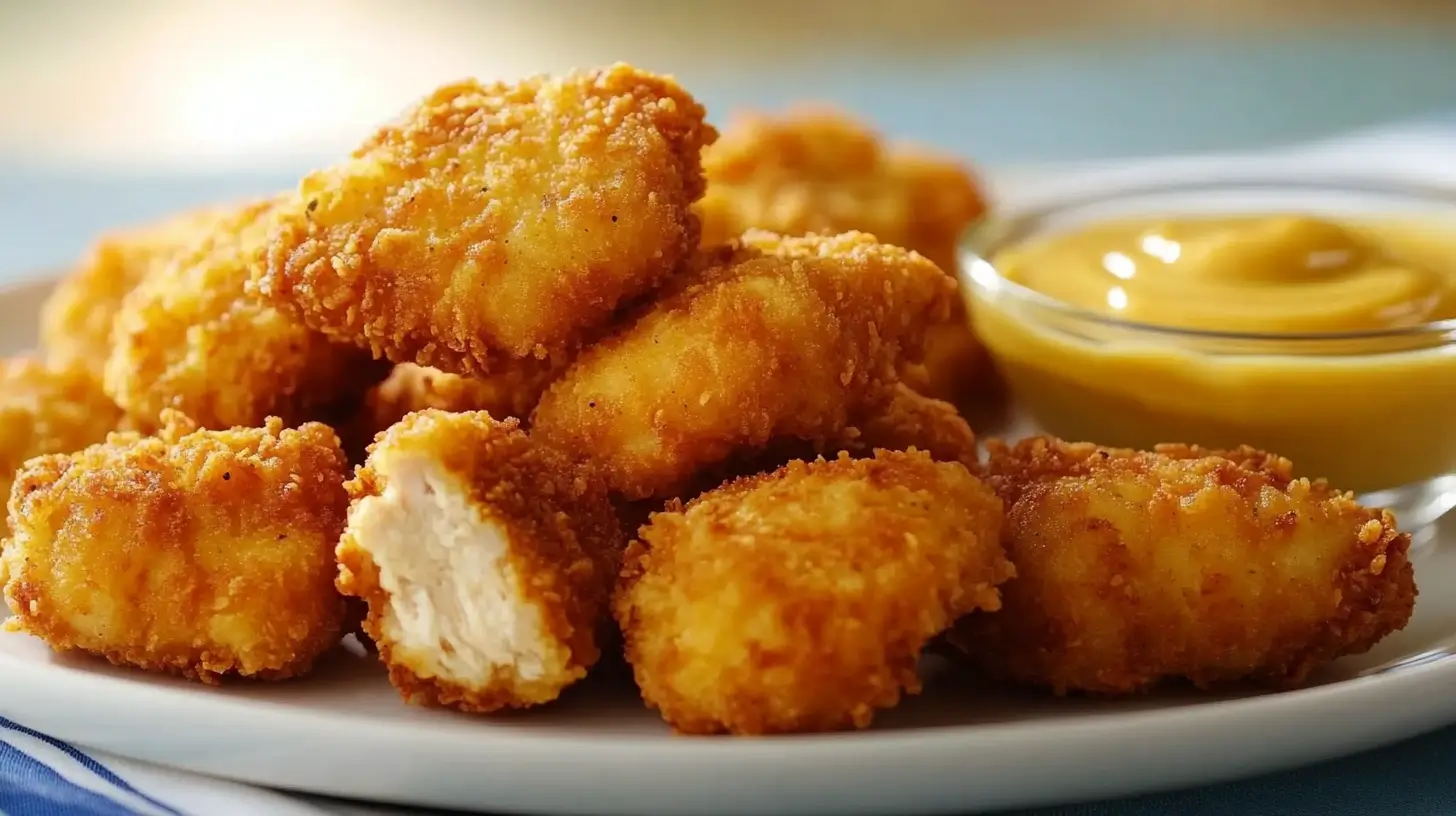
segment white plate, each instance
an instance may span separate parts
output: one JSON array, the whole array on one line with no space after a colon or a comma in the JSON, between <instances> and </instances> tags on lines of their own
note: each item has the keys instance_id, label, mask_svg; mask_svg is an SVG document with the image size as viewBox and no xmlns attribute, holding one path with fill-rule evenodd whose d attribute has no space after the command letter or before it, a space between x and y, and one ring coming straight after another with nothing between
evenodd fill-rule
<instances>
[{"instance_id":1,"label":"white plate","mask_svg":"<svg viewBox=\"0 0 1456 816\"><path fill-rule=\"evenodd\" d=\"M1315 688L1242 698L1170 694L1116 702L1053 699L1039 694L975 687L935 666L925 695L883 715L875 729L862 733L759 739L674 737L640 702L621 668L598 675L558 704L536 711L483 719L409 707L400 703L373 659L342 652L305 681L273 685L234 683L218 689L113 668L96 660L55 656L39 642L21 635L0 636L0 715L80 745L174 767L287 789L423 806L544 813L683 814L955 812L1111 796L1209 782L1325 759L1402 739L1456 720L1456 525L1447 524L1440 545L1416 562L1421 596L1411 626L1367 655L1338 662L1318 677ZM43 284L0 291L0 350L28 345Z\"/></svg>"}]
</instances>

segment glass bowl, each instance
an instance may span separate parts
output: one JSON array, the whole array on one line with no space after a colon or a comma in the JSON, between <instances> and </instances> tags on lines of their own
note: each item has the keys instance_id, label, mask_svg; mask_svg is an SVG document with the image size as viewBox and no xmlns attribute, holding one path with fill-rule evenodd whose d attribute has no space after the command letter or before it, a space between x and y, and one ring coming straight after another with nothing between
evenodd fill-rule
<instances>
[{"instance_id":1,"label":"glass bowl","mask_svg":"<svg viewBox=\"0 0 1456 816\"><path fill-rule=\"evenodd\" d=\"M1421 223L1448 218L1456 249L1456 190L1388 180L1344 177L1336 181L1224 174L1217 178L1103 179L980 223L964 239L958 272L972 321L1010 388L1016 404L1037 429L1065 439L1143 449L1168 441L1225 449L1245 443L1292 459L1298 475L1328 479L1335 488L1355 491L1364 503L1392 509L1405 530L1419 534L1456 504L1456 319L1391 330L1320 334L1258 334L1178 329L1127 321L1064 303L1002 277L994 264L999 251L1027 240L1110 219L1296 213L1332 218L1419 218Z\"/></svg>"}]
</instances>

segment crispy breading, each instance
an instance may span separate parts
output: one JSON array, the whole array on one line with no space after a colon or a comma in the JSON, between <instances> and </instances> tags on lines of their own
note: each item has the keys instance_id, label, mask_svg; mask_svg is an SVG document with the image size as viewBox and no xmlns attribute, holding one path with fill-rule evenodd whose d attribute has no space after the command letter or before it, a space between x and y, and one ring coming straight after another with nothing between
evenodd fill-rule
<instances>
[{"instance_id":1,"label":"crispy breading","mask_svg":"<svg viewBox=\"0 0 1456 816\"><path fill-rule=\"evenodd\" d=\"M122 419L121 411L102 392L90 372L80 367L56 368L27 357L0 359L0 496L8 496L16 471L29 459L46 454L72 452L104 440Z\"/></svg>"},{"instance_id":2,"label":"crispy breading","mask_svg":"<svg viewBox=\"0 0 1456 816\"><path fill-rule=\"evenodd\" d=\"M999 608L998 586L1015 574L1001 547L1002 502L959 463L934 463L926 453L877 452L873 459L794 461L774 473L743 478L654 516L629 549L613 609L625 636L626 652L645 701L680 732L761 734L868 727L876 710L896 706L903 694L920 692L917 660L924 646L964 613Z\"/></svg>"},{"instance_id":3,"label":"crispy breading","mask_svg":"<svg viewBox=\"0 0 1456 816\"><path fill-rule=\"evenodd\" d=\"M702 471L735 457L753 454L777 439L838 440L860 401L894 384L896 365L917 347L924 326L947 313L954 283L925 258L854 232L833 237L786 238L753 230L737 242L707 251L653 303L613 335L590 348L546 391L532 418L532 435L584 463L617 493L629 499L675 496Z\"/></svg>"},{"instance_id":4,"label":"crispy breading","mask_svg":"<svg viewBox=\"0 0 1456 816\"><path fill-rule=\"evenodd\" d=\"M952 636L973 663L1003 676L1065 692L1125 693L1145 690L1168 678L1185 678L1201 688L1244 681L1285 686L1299 685L1315 667L1340 656L1362 652L1409 621L1417 591L1407 554L1409 536L1399 532L1389 511L1367 509L1324 483L1293 478L1290 461L1249 448L1222 453L1184 446L1162 446L1153 452L1114 450L1044 438L1026 439L1012 448L992 440L984 476L1009 505L1004 541L1020 575L1004 588L1005 607L995 615L969 615Z\"/></svg>"},{"instance_id":5,"label":"crispy breading","mask_svg":"<svg viewBox=\"0 0 1456 816\"><path fill-rule=\"evenodd\" d=\"M696 208L702 219L704 243L722 243L753 227L789 235L861 231L875 235L880 241L920 252L949 273L956 269L958 243L968 227L987 212L988 204L979 181L962 162L918 148L888 143L866 123L832 108L800 106L777 116L751 114L735 119L703 157L708 189ZM928 329L924 356L904 372L905 379L924 394L964 407L1000 397L999 379L983 346L970 329L964 305L956 301L947 319Z\"/></svg>"},{"instance_id":6,"label":"crispy breading","mask_svg":"<svg viewBox=\"0 0 1456 816\"><path fill-rule=\"evenodd\" d=\"M200 431L177 412L167 411L157 438L121 432L83 451L33 458L21 471L8 501L12 535L3 548L4 594L13 614L6 627L38 636L58 651L77 650L98 654L118 664L216 683L226 674L277 680L306 673L316 659L339 642L345 609L335 585L334 547L344 525L346 464L333 431L315 422L287 431L276 417L259 429Z\"/></svg>"},{"instance_id":7,"label":"crispy breading","mask_svg":"<svg viewBox=\"0 0 1456 816\"><path fill-rule=\"evenodd\" d=\"M665 280L698 243L699 227L689 208L703 193L700 147L716 138L699 104L672 80L621 64L557 78L534 77L515 84L464 82L442 87L363 144L348 161L303 179L297 200L284 209L256 287L318 329L341 341L361 344L396 362L415 362L458 374L483 375L564 355L609 321L618 306Z\"/></svg>"},{"instance_id":8,"label":"crispy breading","mask_svg":"<svg viewBox=\"0 0 1456 816\"><path fill-rule=\"evenodd\" d=\"M204 208L181 213L148 225L109 233L97 239L76 267L63 277L44 303L40 315L40 339L48 365L58 368L85 367L98 382L102 376L105 362L110 353L112 324L124 298L153 269L166 266L174 257L196 243L227 211L219 208Z\"/></svg>"},{"instance_id":9,"label":"crispy breading","mask_svg":"<svg viewBox=\"0 0 1456 816\"><path fill-rule=\"evenodd\" d=\"M938 461L957 462L974 468L979 461L976 437L969 424L950 403L926 397L903 383L897 383L881 396L870 401L856 412L853 437L841 441L840 448L859 453L878 448L896 450L914 448L928 452Z\"/></svg>"},{"instance_id":10,"label":"crispy breading","mask_svg":"<svg viewBox=\"0 0 1456 816\"><path fill-rule=\"evenodd\" d=\"M105 369L104 389L142 427L154 424L163 408L178 409L205 428L217 429L260 425L267 416L280 416L288 425L330 417L338 406L350 404L385 372L356 348L333 343L292 317L244 292L266 240L269 219L281 198L242 205L216 220L198 243L177 254L169 264L152 270L125 299L115 320L111 353Z\"/></svg>"},{"instance_id":11,"label":"crispy breading","mask_svg":"<svg viewBox=\"0 0 1456 816\"><path fill-rule=\"evenodd\" d=\"M517 370L482 378L464 377L405 362L394 367L387 379L369 391L356 413L344 423L341 432L352 459L363 460L363 452L376 436L413 412L432 408L450 412L486 411L495 419L528 418L550 380L544 374Z\"/></svg>"},{"instance_id":12,"label":"crispy breading","mask_svg":"<svg viewBox=\"0 0 1456 816\"><path fill-rule=\"evenodd\" d=\"M702 218L704 243L723 243L753 228L793 235L863 231L886 243L918 251L944 269L954 269L957 243L964 230L988 208L978 182L961 162L917 148L887 144L868 125L844 113L825 108L800 107L778 117L751 113L732 121L718 141L704 151L703 162L708 188L697 208Z\"/></svg>"},{"instance_id":13,"label":"crispy breading","mask_svg":"<svg viewBox=\"0 0 1456 816\"><path fill-rule=\"evenodd\" d=\"M370 609L363 628L377 645L392 682L407 701L477 712L543 704L584 676L600 655L596 628L605 619L624 544L624 534L603 487L584 478L556 454L533 445L514 419L495 421L486 412L448 413L434 409L413 413L381 435L349 489L353 500L346 531L338 547L340 591L366 600Z\"/></svg>"}]
</instances>

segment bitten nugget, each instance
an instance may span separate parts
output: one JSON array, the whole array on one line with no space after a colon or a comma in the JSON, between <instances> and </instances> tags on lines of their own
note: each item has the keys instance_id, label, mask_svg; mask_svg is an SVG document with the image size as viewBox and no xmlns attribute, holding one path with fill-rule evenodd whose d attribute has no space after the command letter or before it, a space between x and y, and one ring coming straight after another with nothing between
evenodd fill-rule
<instances>
[{"instance_id":1,"label":"bitten nugget","mask_svg":"<svg viewBox=\"0 0 1456 816\"><path fill-rule=\"evenodd\" d=\"M609 595L620 561L625 536L603 489L578 476L565 461L532 445L515 420L497 421L484 412L451 414L428 409L411 415L380 437L349 489L353 497L347 530L338 548L340 590L369 602L365 629L377 645L393 684L407 701L477 712L549 703L598 660L597 627L606 615Z\"/></svg>"},{"instance_id":2,"label":"bitten nugget","mask_svg":"<svg viewBox=\"0 0 1456 816\"><path fill-rule=\"evenodd\" d=\"M582 462L614 491L629 499L675 496L704 469L763 448L776 439L839 440L862 399L894 385L896 364L916 349L924 326L947 313L954 283L925 258L856 233L830 237L783 238L769 233L751 232L740 241L709 251L635 320L588 350L546 391L532 418L532 436Z\"/></svg>"},{"instance_id":3,"label":"bitten nugget","mask_svg":"<svg viewBox=\"0 0 1456 816\"><path fill-rule=\"evenodd\" d=\"M385 373L364 351L333 343L296 320L243 291L266 240L268 219L279 200L241 205L216 221L200 242L177 255L170 264L153 270L125 299L116 318L104 383L107 392L142 428L154 424L163 408L178 409L207 429L261 425L267 416L280 416L288 426L310 419L328 419L338 406L350 404Z\"/></svg>"},{"instance_id":4,"label":"bitten nugget","mask_svg":"<svg viewBox=\"0 0 1456 816\"><path fill-rule=\"evenodd\" d=\"M1004 588L1004 608L995 615L969 615L952 636L971 661L997 674L1063 692L1127 693L1149 688L1166 678L1185 678L1201 688L1245 680L1285 687L1302 682L1315 667L1340 656L1362 652L1409 621L1416 594L1406 535L1398 532L1389 512L1367 509L1323 483L1292 478L1290 461L1249 449L1221 453L1168 445L1151 452L1119 451L1037 437L1011 447L992 441L986 477L1009 506L1004 540L1019 577Z\"/></svg>"},{"instance_id":5,"label":"bitten nugget","mask_svg":"<svg viewBox=\"0 0 1456 816\"><path fill-rule=\"evenodd\" d=\"M102 655L114 663L216 683L224 674L277 680L306 673L316 659L339 642L345 602L334 587L334 548L344 524L346 466L333 431L317 423L286 431L276 418L260 429L198 431L179 414L168 411L159 438L121 433L82 452L34 458L21 471L8 503L12 533L0 556L0 578L13 616L6 626L41 638L57 651L78 650Z\"/></svg>"},{"instance_id":6,"label":"bitten nugget","mask_svg":"<svg viewBox=\"0 0 1456 816\"><path fill-rule=\"evenodd\" d=\"M0 496L8 497L15 473L26 460L45 454L72 452L104 440L122 419L121 411L103 394L94 378L83 368L53 368L31 358L0 359Z\"/></svg>"},{"instance_id":7,"label":"bitten nugget","mask_svg":"<svg viewBox=\"0 0 1456 816\"><path fill-rule=\"evenodd\" d=\"M749 115L732 122L718 141L703 152L707 190L696 211L702 216L704 243L724 242L753 227L789 235L864 231L883 242L919 252L950 273L957 267L957 244L968 226L987 212L987 201L976 178L958 161L913 147L889 145L869 125L831 109L801 108L779 116ZM948 318L929 328L923 358L906 368L905 379L924 394L963 406L998 394L998 380L986 351L971 331L963 305L956 301Z\"/></svg>"},{"instance_id":8,"label":"bitten nugget","mask_svg":"<svg viewBox=\"0 0 1456 816\"><path fill-rule=\"evenodd\" d=\"M999 608L998 586L1015 574L999 543L1003 507L995 494L958 463L934 463L927 454L879 451L873 459L793 462L773 473L741 479L653 517L629 549L614 607L626 641L626 652L645 700L680 732L756 734L867 727L876 710L895 706L904 694L920 691L917 662L924 645L966 612Z\"/></svg>"},{"instance_id":9,"label":"bitten nugget","mask_svg":"<svg viewBox=\"0 0 1456 816\"><path fill-rule=\"evenodd\" d=\"M225 210L209 208L176 215L155 224L105 235L97 240L76 268L60 281L43 306L40 316L40 338L48 365L58 368L85 368L99 382L110 350L113 321L126 295L153 269L164 267L180 253L201 240L209 228L221 218Z\"/></svg>"},{"instance_id":10,"label":"bitten nugget","mask_svg":"<svg viewBox=\"0 0 1456 816\"><path fill-rule=\"evenodd\" d=\"M351 160L303 179L298 201L284 210L257 287L335 339L363 345L396 362L415 362L458 374L481 375L568 352L609 319L619 304L653 288L694 250L700 227L688 208L704 191L699 148L717 137L699 104L673 81L621 64L556 79L537 77L514 84L463 82L439 89L359 148Z\"/></svg>"}]
</instances>

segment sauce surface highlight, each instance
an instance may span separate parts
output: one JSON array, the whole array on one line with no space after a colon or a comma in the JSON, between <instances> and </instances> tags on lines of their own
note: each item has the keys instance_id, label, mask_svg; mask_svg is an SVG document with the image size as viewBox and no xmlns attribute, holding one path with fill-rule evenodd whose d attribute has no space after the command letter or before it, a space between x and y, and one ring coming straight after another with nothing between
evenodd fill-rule
<instances>
[{"instance_id":1,"label":"sauce surface highlight","mask_svg":"<svg viewBox=\"0 0 1456 816\"><path fill-rule=\"evenodd\" d=\"M1356 332L1406 327L1456 317L1456 240L1449 231L1413 223L1338 223L1302 215L1253 216L1108 222L1037 239L997 254L994 263L1002 276L1062 302L1129 321L1185 329L1273 334Z\"/></svg>"}]
</instances>

